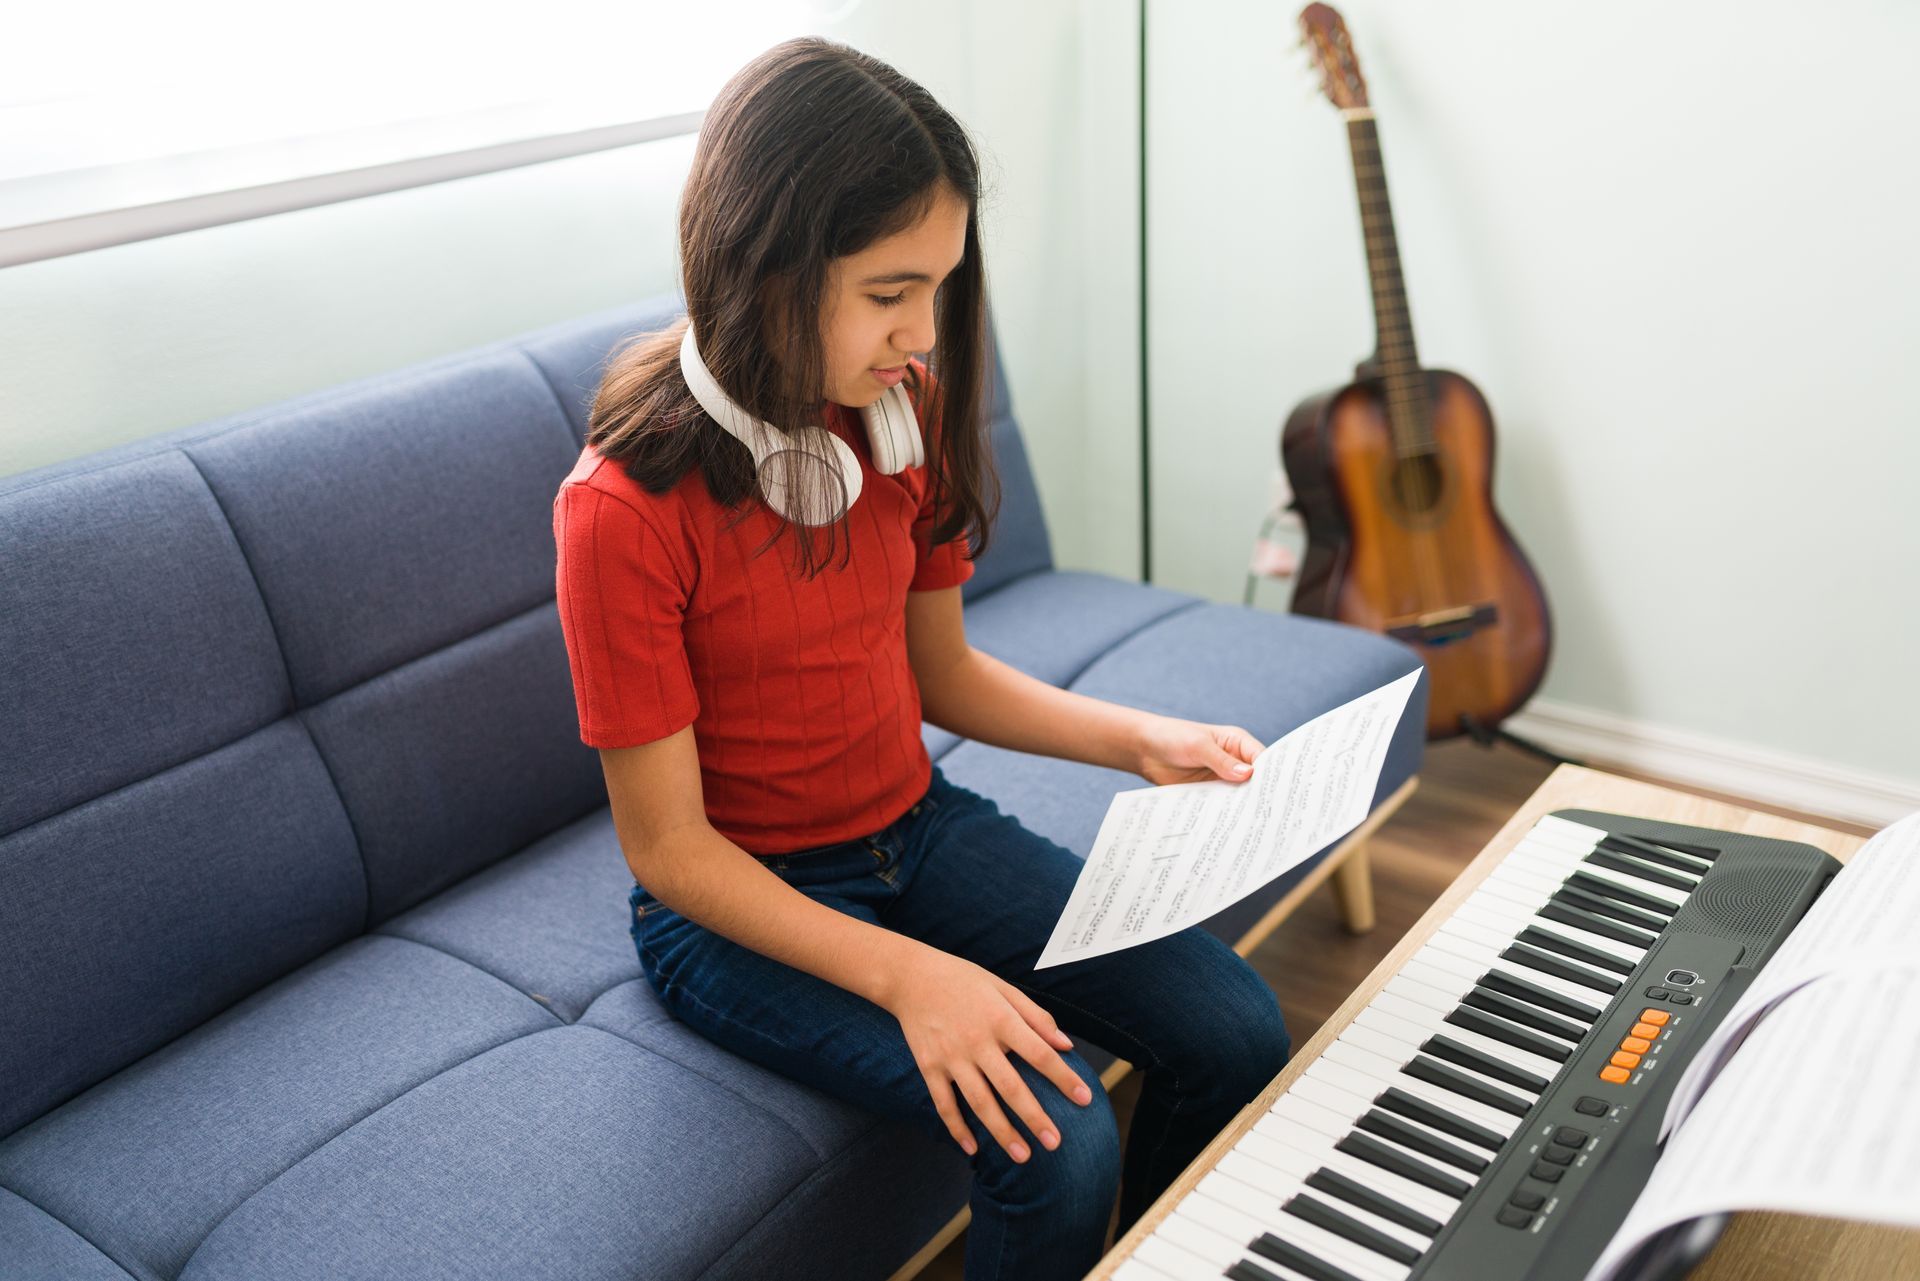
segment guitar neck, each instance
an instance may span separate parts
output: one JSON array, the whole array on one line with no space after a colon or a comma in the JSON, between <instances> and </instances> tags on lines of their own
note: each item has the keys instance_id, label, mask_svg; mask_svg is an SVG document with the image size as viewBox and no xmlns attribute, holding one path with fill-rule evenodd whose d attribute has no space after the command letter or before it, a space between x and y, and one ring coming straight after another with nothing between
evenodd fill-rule
<instances>
[{"instance_id":1,"label":"guitar neck","mask_svg":"<svg viewBox=\"0 0 1920 1281\"><path fill-rule=\"evenodd\" d=\"M1386 389L1390 422L1397 452L1402 457L1431 453L1434 448L1426 382L1419 365L1397 245L1397 241L1374 114L1370 108L1360 107L1343 111L1347 121L1376 321L1375 363Z\"/></svg>"}]
</instances>

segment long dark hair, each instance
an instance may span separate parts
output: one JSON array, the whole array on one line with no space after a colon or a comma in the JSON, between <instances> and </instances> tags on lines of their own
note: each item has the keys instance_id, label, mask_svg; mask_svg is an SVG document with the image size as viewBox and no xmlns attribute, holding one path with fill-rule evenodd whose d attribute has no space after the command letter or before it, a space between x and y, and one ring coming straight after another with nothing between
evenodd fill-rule
<instances>
[{"instance_id":1,"label":"long dark hair","mask_svg":"<svg viewBox=\"0 0 1920 1281\"><path fill-rule=\"evenodd\" d=\"M963 259L937 293L931 387L912 370L909 384L928 442L928 465L935 496L934 544L967 532L974 556L985 551L1001 497L984 411L985 316L983 263L977 228L979 166L965 130L924 88L882 62L840 43L808 36L785 41L753 59L725 85L705 114L679 210L680 263L688 314L700 337L700 354L723 390L744 409L782 430L822 423L825 363L819 324L830 262L913 226L932 205L943 182L968 209ZM587 441L654 494L669 491L696 465L717 503L750 515L758 486L751 454L699 408L678 369L678 347L689 318L632 340L613 355L590 412ZM838 522L829 526L826 557L818 556L811 529L783 519L764 550L788 528L799 532L796 564L811 578L831 558ZM770 347L769 333L785 335L778 361Z\"/></svg>"}]
</instances>

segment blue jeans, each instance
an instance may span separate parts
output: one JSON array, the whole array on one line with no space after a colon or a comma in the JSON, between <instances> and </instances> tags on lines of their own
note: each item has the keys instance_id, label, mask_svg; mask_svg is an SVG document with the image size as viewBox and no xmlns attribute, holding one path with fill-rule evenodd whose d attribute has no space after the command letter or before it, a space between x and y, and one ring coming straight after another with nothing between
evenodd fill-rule
<instances>
[{"instance_id":1,"label":"blue jeans","mask_svg":"<svg viewBox=\"0 0 1920 1281\"><path fill-rule=\"evenodd\" d=\"M1014 1051L1007 1056L1059 1130L1059 1147L1046 1150L1009 1106L1002 1109L1031 1152L1027 1163L1015 1162L954 1091L976 1145L964 1274L968 1281L1071 1281L1098 1264L1117 1190L1123 1233L1286 1063L1291 1045L1274 992L1232 948L1198 925L1142 945L1037 971L1032 969L1082 869L1080 858L1001 813L993 801L948 781L936 764L927 793L894 823L864 838L766 858L764 864L790 886L827 906L974 962L1030 995L1077 1043L1061 1057L1092 1091L1092 1103L1076 1104ZM953 1144L896 1019L884 1008L833 984L750 950L680 915L638 885L630 892L632 933L647 979L672 1015L731 1052L872 1112L909 1121L942 1143ZM1143 1071L1141 1091L1122 1158L1112 1104L1079 1047L1089 1040Z\"/></svg>"}]
</instances>

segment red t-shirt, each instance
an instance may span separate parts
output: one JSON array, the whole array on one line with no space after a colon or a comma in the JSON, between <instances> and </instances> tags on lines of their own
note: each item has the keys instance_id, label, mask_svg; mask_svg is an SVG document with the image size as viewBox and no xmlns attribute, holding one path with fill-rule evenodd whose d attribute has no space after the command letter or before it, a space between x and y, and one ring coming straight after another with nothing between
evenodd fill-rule
<instances>
[{"instance_id":1,"label":"red t-shirt","mask_svg":"<svg viewBox=\"0 0 1920 1281\"><path fill-rule=\"evenodd\" d=\"M905 593L957 586L974 573L963 538L930 547L933 516L927 467L910 467L893 476L877 471L858 411L831 404L826 426L851 446L863 469L862 491L835 533L835 552L817 578L806 580L793 567L792 529L759 557L752 556L781 523L756 492L748 517L726 530L731 513L714 500L696 466L667 494L650 493L588 445L554 499L557 597L584 744L610 748L640 745L694 725L707 819L723 835L757 856L784 853L856 838L889 825L925 793L932 772L921 736L921 703L905 647Z\"/></svg>"}]
</instances>

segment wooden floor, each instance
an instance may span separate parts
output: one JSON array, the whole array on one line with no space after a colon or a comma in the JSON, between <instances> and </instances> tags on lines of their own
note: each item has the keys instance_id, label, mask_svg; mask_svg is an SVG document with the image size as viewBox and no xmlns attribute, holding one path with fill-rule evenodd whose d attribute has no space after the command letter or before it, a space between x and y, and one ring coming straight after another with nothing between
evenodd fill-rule
<instances>
[{"instance_id":1,"label":"wooden floor","mask_svg":"<svg viewBox=\"0 0 1920 1281\"><path fill-rule=\"evenodd\" d=\"M1418 787L1403 808L1383 825L1370 844L1378 925L1366 936L1349 935L1341 926L1329 888L1318 890L1248 958L1278 995L1294 1045L1303 1045L1552 771L1552 765L1505 745L1485 750L1464 739L1428 745ZM1708 793L1650 776L1612 768L1621 774L1864 835L1874 830L1719 793ZM919 1275L927 1281L961 1281L966 1235L964 1231ZM1122 1134L1127 1132L1141 1075L1132 1072L1111 1093Z\"/></svg>"}]
</instances>

